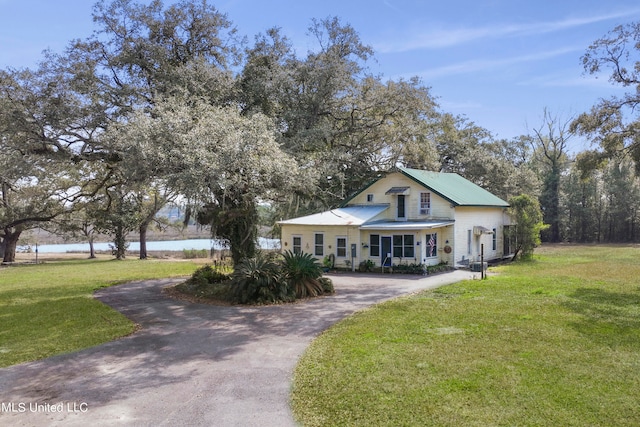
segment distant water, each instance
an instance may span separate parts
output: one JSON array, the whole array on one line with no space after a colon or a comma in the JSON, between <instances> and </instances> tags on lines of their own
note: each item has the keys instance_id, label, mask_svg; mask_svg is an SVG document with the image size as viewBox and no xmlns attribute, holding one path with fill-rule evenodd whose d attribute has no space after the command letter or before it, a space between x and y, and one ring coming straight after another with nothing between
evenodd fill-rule
<instances>
[{"instance_id":1,"label":"distant water","mask_svg":"<svg viewBox=\"0 0 640 427\"><path fill-rule=\"evenodd\" d=\"M222 241L210 239L191 239L187 240L163 241L147 241L147 251L178 251L196 249L194 250L226 249L227 247ZM72 244L62 244L38 245L38 253L45 253L90 252L89 243L74 243ZM280 243L279 239L271 239L259 238L259 246L263 249L280 249ZM95 243L93 248L97 251L110 251L112 243ZM139 242L130 242L128 250L135 252L140 250L140 246ZM18 247L18 251L28 251L29 247ZM31 246L31 250L34 251L35 247Z\"/></svg>"}]
</instances>

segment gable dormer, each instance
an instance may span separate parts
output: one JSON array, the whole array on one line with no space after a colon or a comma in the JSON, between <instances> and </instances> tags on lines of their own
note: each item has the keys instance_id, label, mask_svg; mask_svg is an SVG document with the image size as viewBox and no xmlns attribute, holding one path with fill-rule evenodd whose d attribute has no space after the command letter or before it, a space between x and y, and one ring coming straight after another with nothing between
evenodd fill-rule
<instances>
[{"instance_id":1,"label":"gable dormer","mask_svg":"<svg viewBox=\"0 0 640 427\"><path fill-rule=\"evenodd\" d=\"M395 219L399 221L405 221L408 219L407 210L407 198L411 195L410 186L399 186L395 187L392 187L384 193L386 196L390 196L394 199L391 205L395 211Z\"/></svg>"}]
</instances>

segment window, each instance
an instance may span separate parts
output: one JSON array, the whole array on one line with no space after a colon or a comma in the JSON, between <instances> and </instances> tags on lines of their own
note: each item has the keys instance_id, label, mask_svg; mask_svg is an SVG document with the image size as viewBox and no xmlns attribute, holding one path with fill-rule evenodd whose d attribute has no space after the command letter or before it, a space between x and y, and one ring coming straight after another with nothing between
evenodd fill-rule
<instances>
[{"instance_id":1,"label":"window","mask_svg":"<svg viewBox=\"0 0 640 427\"><path fill-rule=\"evenodd\" d=\"M411 258L415 256L414 249L414 236L412 235L404 235L404 257L406 257Z\"/></svg>"},{"instance_id":2,"label":"window","mask_svg":"<svg viewBox=\"0 0 640 427\"><path fill-rule=\"evenodd\" d=\"M298 254L300 254L302 251L302 240L301 236L293 236L293 253Z\"/></svg>"},{"instance_id":3,"label":"window","mask_svg":"<svg viewBox=\"0 0 640 427\"><path fill-rule=\"evenodd\" d=\"M414 248L414 235L393 235L392 239L393 249L393 257L406 258L413 258L415 253Z\"/></svg>"},{"instance_id":4,"label":"window","mask_svg":"<svg viewBox=\"0 0 640 427\"><path fill-rule=\"evenodd\" d=\"M468 230L468 254L471 255L472 253L472 230Z\"/></svg>"},{"instance_id":5,"label":"window","mask_svg":"<svg viewBox=\"0 0 640 427\"><path fill-rule=\"evenodd\" d=\"M497 250L497 229L495 228L493 228L492 244L492 248L494 251Z\"/></svg>"},{"instance_id":6,"label":"window","mask_svg":"<svg viewBox=\"0 0 640 427\"><path fill-rule=\"evenodd\" d=\"M379 257L380 255L380 236L377 234L371 234L370 237L369 248L369 252L371 257Z\"/></svg>"},{"instance_id":7,"label":"window","mask_svg":"<svg viewBox=\"0 0 640 427\"><path fill-rule=\"evenodd\" d=\"M393 257L402 257L403 255L403 236L401 235L393 235L392 239L393 251Z\"/></svg>"},{"instance_id":8,"label":"window","mask_svg":"<svg viewBox=\"0 0 640 427\"><path fill-rule=\"evenodd\" d=\"M367 194L367 202L373 202L374 198L374 195L372 194Z\"/></svg>"},{"instance_id":9,"label":"window","mask_svg":"<svg viewBox=\"0 0 640 427\"><path fill-rule=\"evenodd\" d=\"M324 235L320 233L316 233L315 236L315 249L314 254L317 256L323 256L324 254Z\"/></svg>"},{"instance_id":10,"label":"window","mask_svg":"<svg viewBox=\"0 0 640 427\"><path fill-rule=\"evenodd\" d=\"M420 215L430 215L430 193L426 193L422 192L424 193L420 193L420 212L419 210Z\"/></svg>"},{"instance_id":11,"label":"window","mask_svg":"<svg viewBox=\"0 0 640 427\"><path fill-rule=\"evenodd\" d=\"M433 258L433 257L437 257L437 233L432 233L434 234L426 234L426 242L427 240L426 249L426 257Z\"/></svg>"},{"instance_id":12,"label":"window","mask_svg":"<svg viewBox=\"0 0 640 427\"><path fill-rule=\"evenodd\" d=\"M398 195L397 198L397 217L398 219L402 219L406 218L405 207L405 196L403 195Z\"/></svg>"},{"instance_id":13,"label":"window","mask_svg":"<svg viewBox=\"0 0 640 427\"><path fill-rule=\"evenodd\" d=\"M347 241L346 237L337 237L336 246L336 256L339 257L346 257L347 255Z\"/></svg>"}]
</instances>

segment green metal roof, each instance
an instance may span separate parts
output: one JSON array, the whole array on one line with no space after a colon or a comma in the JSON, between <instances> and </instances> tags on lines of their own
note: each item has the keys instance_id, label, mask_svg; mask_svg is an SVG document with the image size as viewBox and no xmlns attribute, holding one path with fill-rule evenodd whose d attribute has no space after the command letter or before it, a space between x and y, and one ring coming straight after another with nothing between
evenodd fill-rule
<instances>
[{"instance_id":1,"label":"green metal roof","mask_svg":"<svg viewBox=\"0 0 640 427\"><path fill-rule=\"evenodd\" d=\"M397 168L401 173L449 201L456 206L479 206L502 207L509 207L508 203L484 189L459 175L455 173L446 173L404 168Z\"/></svg>"}]
</instances>

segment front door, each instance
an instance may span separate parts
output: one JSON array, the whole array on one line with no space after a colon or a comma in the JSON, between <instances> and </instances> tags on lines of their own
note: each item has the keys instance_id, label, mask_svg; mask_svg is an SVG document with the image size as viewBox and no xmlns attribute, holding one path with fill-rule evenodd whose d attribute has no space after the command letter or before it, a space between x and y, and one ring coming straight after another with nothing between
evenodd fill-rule
<instances>
[{"instance_id":1,"label":"front door","mask_svg":"<svg viewBox=\"0 0 640 427\"><path fill-rule=\"evenodd\" d=\"M392 264L391 251L392 253L392 240L390 236L381 236L381 265L389 268Z\"/></svg>"}]
</instances>

